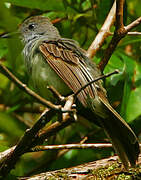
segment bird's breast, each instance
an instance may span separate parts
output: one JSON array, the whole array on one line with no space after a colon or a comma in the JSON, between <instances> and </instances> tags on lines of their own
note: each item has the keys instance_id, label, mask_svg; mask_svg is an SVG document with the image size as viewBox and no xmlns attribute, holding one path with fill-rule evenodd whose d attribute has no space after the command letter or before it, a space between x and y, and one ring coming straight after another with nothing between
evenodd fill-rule
<instances>
[{"instance_id":1,"label":"bird's breast","mask_svg":"<svg viewBox=\"0 0 141 180\"><path fill-rule=\"evenodd\" d=\"M54 99L53 95L47 87L49 86L53 86L61 95L65 96L71 93L71 91L68 87L63 81L50 66L47 62L45 58L39 52L33 55L35 56L31 57L32 59L32 61L31 80L33 83L33 87L35 88L36 92L40 94L40 95L48 100L49 100L53 101Z\"/></svg>"}]
</instances>

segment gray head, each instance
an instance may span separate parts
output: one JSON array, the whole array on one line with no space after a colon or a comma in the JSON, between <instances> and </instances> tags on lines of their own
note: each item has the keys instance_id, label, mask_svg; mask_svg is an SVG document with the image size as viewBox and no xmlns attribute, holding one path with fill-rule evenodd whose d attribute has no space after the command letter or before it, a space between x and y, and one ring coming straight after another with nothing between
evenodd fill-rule
<instances>
[{"instance_id":1,"label":"gray head","mask_svg":"<svg viewBox=\"0 0 141 180\"><path fill-rule=\"evenodd\" d=\"M36 38L44 36L48 37L48 39L56 38L60 38L60 35L56 27L53 26L53 25L47 17L38 16L35 16L31 17L27 19L23 22L19 28L20 33L22 34L22 38L25 43L26 43Z\"/></svg>"}]
</instances>

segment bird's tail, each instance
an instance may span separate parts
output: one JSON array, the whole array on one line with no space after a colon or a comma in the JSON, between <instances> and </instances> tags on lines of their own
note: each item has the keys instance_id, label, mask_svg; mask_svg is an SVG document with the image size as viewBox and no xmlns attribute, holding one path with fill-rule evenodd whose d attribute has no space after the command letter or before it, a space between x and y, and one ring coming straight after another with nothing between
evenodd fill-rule
<instances>
[{"instance_id":1,"label":"bird's tail","mask_svg":"<svg viewBox=\"0 0 141 180\"><path fill-rule=\"evenodd\" d=\"M107 111L108 115L109 116L105 119L101 119L100 123L103 127L108 137L111 139L113 146L115 149L123 164L126 169L130 166L134 166L135 165L138 158L138 156L140 152L138 140L135 134L131 128L129 126L121 117L111 106L108 102L107 99L99 96L99 99L103 105L103 108Z\"/></svg>"}]
</instances>

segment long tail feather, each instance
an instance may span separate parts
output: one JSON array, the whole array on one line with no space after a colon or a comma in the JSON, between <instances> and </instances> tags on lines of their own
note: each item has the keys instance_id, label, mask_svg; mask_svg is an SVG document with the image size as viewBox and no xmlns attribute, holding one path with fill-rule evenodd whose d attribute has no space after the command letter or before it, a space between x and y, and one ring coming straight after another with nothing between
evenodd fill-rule
<instances>
[{"instance_id":1,"label":"long tail feather","mask_svg":"<svg viewBox=\"0 0 141 180\"><path fill-rule=\"evenodd\" d=\"M99 97L100 100L105 107L105 108L109 115L108 118L104 119L101 120L101 124L105 130L106 132L106 133L111 140L113 145L123 164L125 168L129 168L128 167L130 163L130 166L134 166L135 165L138 158L138 156L140 152L138 140L135 134L131 128L129 126L121 117L111 106L107 101L107 99L105 98L101 98Z\"/></svg>"}]
</instances>

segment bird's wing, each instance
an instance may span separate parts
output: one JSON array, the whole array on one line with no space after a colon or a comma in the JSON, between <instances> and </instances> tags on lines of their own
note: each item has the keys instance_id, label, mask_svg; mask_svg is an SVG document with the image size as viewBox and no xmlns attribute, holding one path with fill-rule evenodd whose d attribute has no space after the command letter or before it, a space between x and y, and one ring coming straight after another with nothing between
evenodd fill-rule
<instances>
[{"instance_id":1,"label":"bird's wing","mask_svg":"<svg viewBox=\"0 0 141 180\"><path fill-rule=\"evenodd\" d=\"M79 93L78 98L84 106L87 106L87 95L93 98L97 96L99 101L102 108L98 114L104 111L104 117L105 115L105 110L107 118L100 119L99 123L105 130L108 135L112 141L112 143L116 150L125 167L127 168L130 162L131 165L135 165L136 161L137 161L139 152L140 152L139 147L138 141L136 136L129 126L123 120L117 112L111 107L102 90L98 87L96 83L86 86L88 87ZM41 51L45 58L44 58L47 62L72 90L75 93L82 87L89 82L95 78L96 67L94 71L89 64L85 61L85 57L83 57L83 53L79 53L79 49L75 48L75 46L71 45L71 42L66 43L50 42L44 42L39 46L39 50ZM95 114L97 112L94 110ZM94 108L96 107L91 107Z\"/></svg>"},{"instance_id":2,"label":"bird's wing","mask_svg":"<svg viewBox=\"0 0 141 180\"><path fill-rule=\"evenodd\" d=\"M77 48L77 46L75 47L72 42L68 41L62 42L64 41L44 41L40 44L39 49L44 57L44 58L47 62L69 87L74 93L75 93L82 87L86 84L94 79L89 71L89 68L86 66L85 61L81 53ZM91 84L86 88L78 94L78 98L82 104L86 106L86 99L87 95L94 98L95 96L95 84Z\"/></svg>"}]
</instances>

